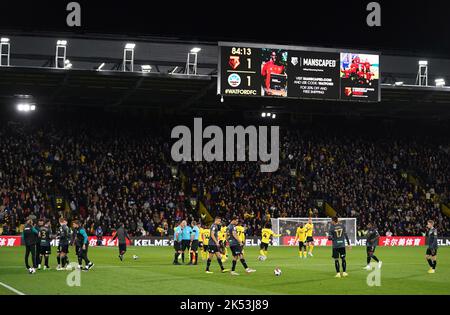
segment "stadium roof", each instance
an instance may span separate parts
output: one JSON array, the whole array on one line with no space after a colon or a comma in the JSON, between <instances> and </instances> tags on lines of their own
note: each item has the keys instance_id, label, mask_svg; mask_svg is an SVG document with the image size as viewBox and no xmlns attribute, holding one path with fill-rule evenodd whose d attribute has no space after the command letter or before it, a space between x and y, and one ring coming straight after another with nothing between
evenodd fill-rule
<instances>
[{"instance_id":1,"label":"stadium roof","mask_svg":"<svg viewBox=\"0 0 450 315\"><path fill-rule=\"evenodd\" d=\"M300 100L256 99L229 97L222 103L216 93L218 49L216 42L205 42L185 41L167 38L143 37L120 37L108 35L71 35L62 33L30 34L11 34L6 34L11 40L11 67L0 67L0 104L11 104L20 95L31 95L39 105L53 107L84 106L101 106L115 108L137 107L142 108L157 108L166 111L230 111L235 110L258 111L262 108L273 107L279 112L328 114L385 115L427 115L446 119L450 117L450 88L422 87L414 86L417 72L417 62L425 56L400 55L396 52L381 53L382 86L382 102L373 104ZM439 77L447 78L450 83L450 60L440 59L427 59L429 63L430 82ZM55 45L58 38L67 40L67 57L73 65L71 70L55 69ZM135 72L121 72L124 45L129 42L135 43ZM202 49L198 57L198 76L184 75L188 50L196 46ZM152 69L150 73L141 73L139 65L151 65ZM106 63L101 71L94 71L101 63ZM399 81L405 82L403 86L394 85Z\"/></svg>"}]
</instances>

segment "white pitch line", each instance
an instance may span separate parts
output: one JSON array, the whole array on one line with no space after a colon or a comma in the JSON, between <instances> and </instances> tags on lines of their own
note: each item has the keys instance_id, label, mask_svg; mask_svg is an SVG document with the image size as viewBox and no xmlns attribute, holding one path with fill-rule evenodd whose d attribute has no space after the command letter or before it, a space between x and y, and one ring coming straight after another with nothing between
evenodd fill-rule
<instances>
[{"instance_id":1,"label":"white pitch line","mask_svg":"<svg viewBox=\"0 0 450 315\"><path fill-rule=\"evenodd\" d=\"M17 290L14 288L4 283L0 282L0 285L13 292L18 295L24 295L26 294L22 292L18 290Z\"/></svg>"}]
</instances>

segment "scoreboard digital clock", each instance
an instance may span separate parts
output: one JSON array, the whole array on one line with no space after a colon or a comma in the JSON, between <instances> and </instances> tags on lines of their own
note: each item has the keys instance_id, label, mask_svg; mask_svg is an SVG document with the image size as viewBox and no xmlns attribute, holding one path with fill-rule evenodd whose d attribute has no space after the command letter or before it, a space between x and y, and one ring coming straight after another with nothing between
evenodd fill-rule
<instances>
[{"instance_id":1,"label":"scoreboard digital clock","mask_svg":"<svg viewBox=\"0 0 450 315\"><path fill-rule=\"evenodd\" d=\"M337 100L353 100L375 102L380 101L379 72L379 55L374 53L344 52L338 50L303 47L246 44L240 43L223 43L219 43L218 94L228 96L249 96L291 98L303 98Z\"/></svg>"}]
</instances>

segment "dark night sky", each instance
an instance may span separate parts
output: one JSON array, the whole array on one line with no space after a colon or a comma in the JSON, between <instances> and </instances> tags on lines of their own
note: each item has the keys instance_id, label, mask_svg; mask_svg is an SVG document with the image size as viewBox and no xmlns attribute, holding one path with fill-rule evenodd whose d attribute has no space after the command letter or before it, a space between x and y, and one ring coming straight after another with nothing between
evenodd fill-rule
<instances>
[{"instance_id":1,"label":"dark night sky","mask_svg":"<svg viewBox=\"0 0 450 315\"><path fill-rule=\"evenodd\" d=\"M131 35L153 35L179 37L191 40L241 40L274 43L348 47L381 50L400 50L444 57L450 57L450 24L448 0L410 1L400 0L378 1L382 7L382 28L371 28L366 25L366 6L369 0L355 0L307 1L303 0L277 1L234 0L184 1L166 0L162 1L146 0L107 1L101 0L78 1L82 6L82 27L77 29L67 27L65 23L66 17L65 7L69 0L39 1L3 0L0 29L8 29L32 31L66 31L80 33L117 33Z\"/></svg>"}]
</instances>

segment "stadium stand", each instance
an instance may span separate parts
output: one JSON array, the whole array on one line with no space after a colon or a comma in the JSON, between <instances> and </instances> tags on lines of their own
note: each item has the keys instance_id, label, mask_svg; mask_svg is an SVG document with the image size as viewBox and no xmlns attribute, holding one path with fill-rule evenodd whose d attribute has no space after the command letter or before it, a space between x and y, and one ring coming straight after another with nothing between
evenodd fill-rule
<instances>
[{"instance_id":1,"label":"stadium stand","mask_svg":"<svg viewBox=\"0 0 450 315\"><path fill-rule=\"evenodd\" d=\"M292 131L282 133L279 171L272 174L261 173L257 163L245 162L225 162L221 163L189 162L175 164L170 157L170 133L167 124L137 122L134 118L120 115L120 119L107 118L84 115L82 119L67 116L36 121L9 118L2 121L0 128L0 219L3 234L18 234L26 216L47 217L55 226L59 216L82 218L89 234L94 234L97 226L101 224L106 235L111 235L119 222L124 222L133 236L149 235L162 236L170 234L176 222L183 218L189 219L198 218L198 208L200 203L213 215L221 215L228 218L236 214L245 221L248 235L257 235L266 221L273 217L324 217L323 207L318 206L317 199L327 203L342 217L357 217L358 233L363 234L368 221L376 222L381 234L406 235L423 235L427 219L434 219L442 236L450 236L449 221L440 208L449 202L450 169L448 164L450 149L445 126L427 130L427 136L422 136L419 129L409 123L392 125L386 128L376 128L374 124L349 121L337 123L325 118L316 125L299 128L284 128Z\"/></svg>"}]
</instances>

